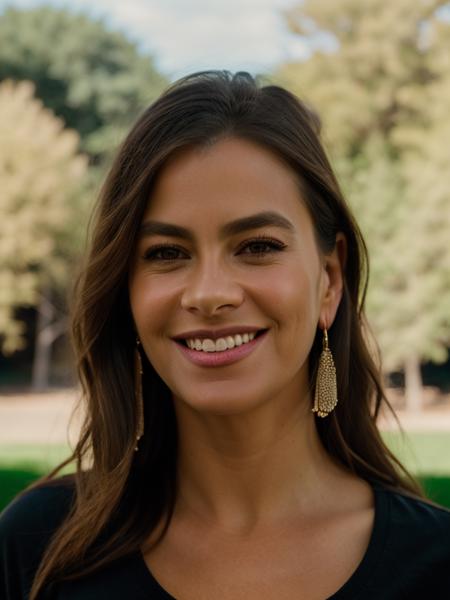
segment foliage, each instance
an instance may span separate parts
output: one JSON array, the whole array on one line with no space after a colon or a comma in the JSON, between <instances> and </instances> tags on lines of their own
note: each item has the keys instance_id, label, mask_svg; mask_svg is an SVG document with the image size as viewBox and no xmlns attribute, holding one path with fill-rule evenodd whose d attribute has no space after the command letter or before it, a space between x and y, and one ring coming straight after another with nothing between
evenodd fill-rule
<instances>
[{"instance_id":1,"label":"foliage","mask_svg":"<svg viewBox=\"0 0 450 600\"><path fill-rule=\"evenodd\" d=\"M0 80L4 88L0 119L0 172L7 179L0 207L0 352L10 353L25 346L24 325L15 316L16 307L37 307L39 315L51 313L43 336L37 338L38 343L50 344L63 329L66 321L66 299L83 247L92 200L96 195L113 153L134 119L166 86L167 80L155 70L152 58L139 53L135 45L122 34L108 30L103 23L65 9L59 10L48 5L30 9L7 8L0 16ZM31 96L30 82L14 86L10 80L32 82L37 96L47 110Z\"/></svg>"},{"instance_id":2,"label":"foliage","mask_svg":"<svg viewBox=\"0 0 450 600\"><path fill-rule=\"evenodd\" d=\"M450 25L443 12L450 4L441 0L395 0L372 0L362 3L358 0L316 1L306 0L285 13L290 30L306 39L315 50L307 61L282 65L275 77L313 105L325 119L323 137L344 188L368 242L371 259L371 279L368 298L368 316L380 342L386 369L399 369L410 360L445 361L450 340L450 248L448 242L450 211L450 157L447 149L450 130L448 106L450 99Z\"/></svg>"},{"instance_id":3,"label":"foliage","mask_svg":"<svg viewBox=\"0 0 450 600\"><path fill-rule=\"evenodd\" d=\"M79 137L76 132L64 129L63 122L42 106L41 102L33 97L33 84L29 82L15 82L7 80L0 84L0 176L2 183L0 211L0 350L6 354L23 346L24 325L13 317L15 308L22 306L35 306L38 302L38 292L43 279L56 276L67 277L58 239L73 228L71 223L79 217L79 207L75 202L80 192L80 184L86 172L87 159L78 153Z\"/></svg>"},{"instance_id":4,"label":"foliage","mask_svg":"<svg viewBox=\"0 0 450 600\"><path fill-rule=\"evenodd\" d=\"M109 31L101 21L95 21L81 14L74 14L64 9L59 10L48 6L42 6L32 9L22 9L8 8L0 18L0 79L32 80L36 86L36 94L46 106L64 121L67 127L77 130L81 139L81 149L98 161L110 156L139 112L155 98L167 83L166 79L156 71L151 58L139 54L134 44L120 33Z\"/></svg>"}]
</instances>

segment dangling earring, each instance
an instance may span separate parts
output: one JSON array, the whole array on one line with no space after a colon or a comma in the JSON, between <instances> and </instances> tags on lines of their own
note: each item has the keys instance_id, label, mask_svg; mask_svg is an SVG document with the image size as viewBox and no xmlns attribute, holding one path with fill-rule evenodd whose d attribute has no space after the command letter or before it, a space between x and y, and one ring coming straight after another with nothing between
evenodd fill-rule
<instances>
[{"instance_id":1,"label":"dangling earring","mask_svg":"<svg viewBox=\"0 0 450 600\"><path fill-rule=\"evenodd\" d=\"M312 411L317 413L318 416L325 417L336 407L338 399L337 392L336 371L332 354L328 346L328 340L327 329L324 327L323 336L323 349L320 357L316 380L314 404Z\"/></svg>"},{"instance_id":2,"label":"dangling earring","mask_svg":"<svg viewBox=\"0 0 450 600\"><path fill-rule=\"evenodd\" d=\"M143 371L141 355L139 350L140 342L139 338L136 338L135 359L135 395L137 419L137 430L135 451L138 451L138 443L144 432L144 408L143 403L142 380Z\"/></svg>"}]
</instances>

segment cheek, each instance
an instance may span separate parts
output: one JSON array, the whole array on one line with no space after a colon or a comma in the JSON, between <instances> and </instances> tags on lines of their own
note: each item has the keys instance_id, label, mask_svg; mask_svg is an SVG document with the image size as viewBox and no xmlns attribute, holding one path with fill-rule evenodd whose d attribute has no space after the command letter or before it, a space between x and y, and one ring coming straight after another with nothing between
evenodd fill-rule
<instances>
[{"instance_id":1,"label":"cheek","mask_svg":"<svg viewBox=\"0 0 450 600\"><path fill-rule=\"evenodd\" d=\"M142 276L130 281L129 290L129 296L132 315L147 358L159 374L164 370L164 360L161 365L162 354L162 343L167 343L167 337L170 333L167 326L170 322L171 308L171 303L169 298L161 285L150 285L148 279Z\"/></svg>"},{"instance_id":2,"label":"cheek","mask_svg":"<svg viewBox=\"0 0 450 600\"><path fill-rule=\"evenodd\" d=\"M129 291L130 304L133 317L138 331L143 338L147 338L152 335L165 333L166 337L168 334L167 329L168 317L173 309L174 302L173 296L168 289L152 279L151 283L143 274L130 280Z\"/></svg>"},{"instance_id":3,"label":"cheek","mask_svg":"<svg viewBox=\"0 0 450 600\"><path fill-rule=\"evenodd\" d=\"M303 363L309 353L315 336L319 314L319 308L317 284L313 272L297 264L295 268L280 270L274 277L267 278L264 288L260 288L262 305L265 313L273 321L275 328L275 333L280 332L274 338L277 355L287 364L294 360L295 364Z\"/></svg>"},{"instance_id":4,"label":"cheek","mask_svg":"<svg viewBox=\"0 0 450 600\"><path fill-rule=\"evenodd\" d=\"M275 270L258 283L258 303L264 307L267 314L273 316L274 320L285 323L294 319L304 321L314 319L317 311L317 290L311 273L299 265L294 268L288 268Z\"/></svg>"}]
</instances>

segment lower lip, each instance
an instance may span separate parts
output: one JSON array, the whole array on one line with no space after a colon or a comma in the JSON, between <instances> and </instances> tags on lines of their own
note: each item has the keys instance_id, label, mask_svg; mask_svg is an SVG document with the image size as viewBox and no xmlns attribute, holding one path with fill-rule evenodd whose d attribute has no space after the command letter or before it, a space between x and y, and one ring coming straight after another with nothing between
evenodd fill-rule
<instances>
[{"instance_id":1,"label":"lower lip","mask_svg":"<svg viewBox=\"0 0 450 600\"><path fill-rule=\"evenodd\" d=\"M252 353L257 346L263 341L267 333L267 329L252 340L234 348L217 352L208 352L193 350L186 346L177 342L175 342L177 346L184 356L194 364L201 366L214 367L228 365L240 360Z\"/></svg>"}]
</instances>

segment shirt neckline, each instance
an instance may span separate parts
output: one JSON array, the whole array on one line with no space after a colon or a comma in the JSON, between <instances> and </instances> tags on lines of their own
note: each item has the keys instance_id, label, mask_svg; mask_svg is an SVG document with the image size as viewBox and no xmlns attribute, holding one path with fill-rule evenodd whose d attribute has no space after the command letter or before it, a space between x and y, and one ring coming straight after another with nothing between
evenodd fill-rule
<instances>
[{"instance_id":1,"label":"shirt neckline","mask_svg":"<svg viewBox=\"0 0 450 600\"><path fill-rule=\"evenodd\" d=\"M372 487L374 494L375 508L374 521L372 531L367 548L359 564L346 582L332 595L326 600L353 600L369 585L374 574L378 571L377 567L383 555L388 536L388 531L390 520L390 495L385 493L385 491L378 483L372 483Z\"/></svg>"},{"instance_id":2,"label":"shirt neckline","mask_svg":"<svg viewBox=\"0 0 450 600\"><path fill-rule=\"evenodd\" d=\"M367 548L359 564L349 578L336 592L329 596L327 600L353 600L370 582L372 576L377 570L377 566L382 557L387 537L390 518L390 507L389 496L378 483L371 483L374 496L374 523ZM139 549L134 556L133 565L135 569L134 581L145 595L149 598L151 593L158 593L161 600L177 600L164 589L152 574L146 563L142 553Z\"/></svg>"}]
</instances>

